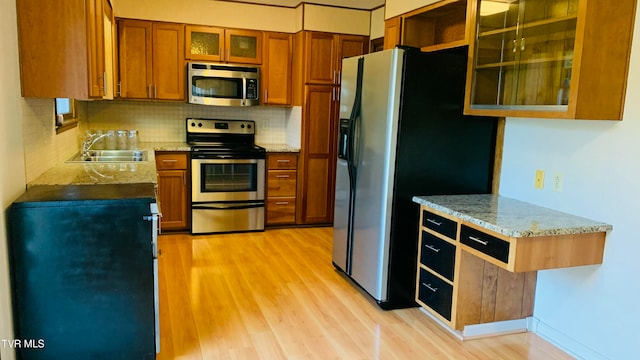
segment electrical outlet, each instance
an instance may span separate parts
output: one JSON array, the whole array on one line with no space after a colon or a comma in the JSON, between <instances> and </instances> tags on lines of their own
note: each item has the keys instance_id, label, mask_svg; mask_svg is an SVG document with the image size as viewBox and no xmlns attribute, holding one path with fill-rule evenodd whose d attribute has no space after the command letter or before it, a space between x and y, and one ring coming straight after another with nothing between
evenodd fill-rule
<instances>
[{"instance_id":1,"label":"electrical outlet","mask_svg":"<svg viewBox=\"0 0 640 360\"><path fill-rule=\"evenodd\" d=\"M561 192L563 188L563 178L562 174L558 173L554 173L553 178L553 190L556 192Z\"/></svg>"},{"instance_id":2,"label":"electrical outlet","mask_svg":"<svg viewBox=\"0 0 640 360\"><path fill-rule=\"evenodd\" d=\"M539 189L543 189L544 187L544 170L536 170L535 175L534 184L534 188Z\"/></svg>"}]
</instances>

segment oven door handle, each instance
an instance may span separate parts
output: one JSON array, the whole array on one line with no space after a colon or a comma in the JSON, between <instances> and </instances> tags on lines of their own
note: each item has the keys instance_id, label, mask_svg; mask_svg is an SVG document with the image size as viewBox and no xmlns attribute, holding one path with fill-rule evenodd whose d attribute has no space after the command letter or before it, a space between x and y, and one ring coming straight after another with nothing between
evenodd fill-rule
<instances>
[{"instance_id":1,"label":"oven door handle","mask_svg":"<svg viewBox=\"0 0 640 360\"><path fill-rule=\"evenodd\" d=\"M250 202L252 203L232 204L222 204L200 205L196 205L192 206L192 209L205 210L227 210L244 209L264 207L265 206L264 202Z\"/></svg>"}]
</instances>

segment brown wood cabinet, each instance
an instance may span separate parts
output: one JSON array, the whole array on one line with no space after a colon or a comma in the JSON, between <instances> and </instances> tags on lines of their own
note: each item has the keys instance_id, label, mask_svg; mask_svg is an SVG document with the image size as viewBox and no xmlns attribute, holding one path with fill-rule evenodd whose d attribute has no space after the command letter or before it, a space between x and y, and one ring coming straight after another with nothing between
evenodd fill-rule
<instances>
[{"instance_id":1,"label":"brown wood cabinet","mask_svg":"<svg viewBox=\"0 0 640 360\"><path fill-rule=\"evenodd\" d=\"M636 0L628 0L612 2L588 0L543 0L526 2L526 10L523 1L506 4L497 12L482 11L490 5L495 6L494 2L473 0L472 4L477 4L475 40L470 42L465 108L465 114L479 115L549 118L621 120L623 112L636 4Z\"/></svg>"},{"instance_id":2,"label":"brown wood cabinet","mask_svg":"<svg viewBox=\"0 0 640 360\"><path fill-rule=\"evenodd\" d=\"M304 159L302 166L302 184L300 188L302 201L301 223L332 223L333 219L335 191L335 172L337 152L338 112L338 102L335 95L337 87L329 85L306 85L305 90L305 103L303 109L302 144Z\"/></svg>"},{"instance_id":3,"label":"brown wood cabinet","mask_svg":"<svg viewBox=\"0 0 640 360\"><path fill-rule=\"evenodd\" d=\"M186 59L249 64L262 64L262 32L254 30L234 29L230 29L208 26L186 25L186 42L185 55Z\"/></svg>"},{"instance_id":4,"label":"brown wood cabinet","mask_svg":"<svg viewBox=\"0 0 640 360\"><path fill-rule=\"evenodd\" d=\"M461 46L468 45L472 35L476 10L474 1L460 0L443 0L386 20L385 25L385 49L390 49L398 45L417 47L424 51L432 51Z\"/></svg>"},{"instance_id":5,"label":"brown wood cabinet","mask_svg":"<svg viewBox=\"0 0 640 360\"><path fill-rule=\"evenodd\" d=\"M266 225L288 225L296 223L297 182L297 171L298 153L267 153L267 162Z\"/></svg>"},{"instance_id":6,"label":"brown wood cabinet","mask_svg":"<svg viewBox=\"0 0 640 360\"><path fill-rule=\"evenodd\" d=\"M264 61L262 68L262 73L263 104L284 105L292 105L292 62L293 40L292 34L271 32L265 32L264 35L263 57Z\"/></svg>"},{"instance_id":7,"label":"brown wood cabinet","mask_svg":"<svg viewBox=\"0 0 640 360\"><path fill-rule=\"evenodd\" d=\"M384 50L392 49L401 44L401 34L402 26L401 28L402 20L402 16L397 16L386 20L385 19L384 39Z\"/></svg>"},{"instance_id":8,"label":"brown wood cabinet","mask_svg":"<svg viewBox=\"0 0 640 360\"><path fill-rule=\"evenodd\" d=\"M158 175L158 200L160 204L160 209L162 213L161 224L161 229L166 230L189 230L190 226L190 200L191 196L190 191L189 157L187 152L156 152L155 156Z\"/></svg>"},{"instance_id":9,"label":"brown wood cabinet","mask_svg":"<svg viewBox=\"0 0 640 360\"><path fill-rule=\"evenodd\" d=\"M368 51L368 37L353 35L346 35L318 32L303 32L304 40L298 42L303 42L304 50L304 57L306 60L304 71L304 83L309 84L320 84L335 85L340 83L340 72L343 58L355 56L363 54Z\"/></svg>"},{"instance_id":10,"label":"brown wood cabinet","mask_svg":"<svg viewBox=\"0 0 640 360\"><path fill-rule=\"evenodd\" d=\"M368 37L364 36L335 34L319 32L299 32L294 38L294 104L302 105L302 130L300 160L298 195L300 205L297 211L297 223L302 224L331 224L333 220L335 181L335 172L337 149L338 116L340 91L340 73L343 58L365 54L368 50Z\"/></svg>"},{"instance_id":11,"label":"brown wood cabinet","mask_svg":"<svg viewBox=\"0 0 640 360\"><path fill-rule=\"evenodd\" d=\"M106 0L75 0L53 1L21 0L16 2L18 22L21 83L22 96L27 97L93 99L105 96L105 64L104 23L105 9L110 6Z\"/></svg>"},{"instance_id":12,"label":"brown wood cabinet","mask_svg":"<svg viewBox=\"0 0 640 360\"><path fill-rule=\"evenodd\" d=\"M185 100L184 31L184 24L179 24L126 19L118 19L119 37L119 62L120 90L119 94L121 98L136 99Z\"/></svg>"}]
</instances>

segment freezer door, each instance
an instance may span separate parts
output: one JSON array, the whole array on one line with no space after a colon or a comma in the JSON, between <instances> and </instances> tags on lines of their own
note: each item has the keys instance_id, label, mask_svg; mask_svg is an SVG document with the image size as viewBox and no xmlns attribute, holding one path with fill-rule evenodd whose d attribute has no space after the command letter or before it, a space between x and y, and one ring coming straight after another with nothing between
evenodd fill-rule
<instances>
[{"instance_id":1,"label":"freezer door","mask_svg":"<svg viewBox=\"0 0 640 360\"><path fill-rule=\"evenodd\" d=\"M356 193L354 212L354 235L352 249L351 277L379 302L387 301L387 284L393 181L394 175L401 78L404 52L401 48L365 55L364 65L361 121L356 125L356 158L357 174Z\"/></svg>"},{"instance_id":2,"label":"freezer door","mask_svg":"<svg viewBox=\"0 0 640 360\"><path fill-rule=\"evenodd\" d=\"M336 179L335 206L334 207L334 222L333 247L332 260L335 266L347 273L348 231L349 205L349 198L350 194L347 161L339 158L337 162Z\"/></svg>"},{"instance_id":3,"label":"freezer door","mask_svg":"<svg viewBox=\"0 0 640 360\"><path fill-rule=\"evenodd\" d=\"M340 269L348 274L349 224L350 183L348 166L347 161L339 156L337 161L336 178L335 203L334 208L334 227L333 250L332 262ZM340 102L340 118L347 122L351 115L356 92L357 75L358 67L358 58L349 58L343 60L342 75L342 82ZM346 142L346 132L341 131L341 136L339 136L339 142Z\"/></svg>"}]
</instances>

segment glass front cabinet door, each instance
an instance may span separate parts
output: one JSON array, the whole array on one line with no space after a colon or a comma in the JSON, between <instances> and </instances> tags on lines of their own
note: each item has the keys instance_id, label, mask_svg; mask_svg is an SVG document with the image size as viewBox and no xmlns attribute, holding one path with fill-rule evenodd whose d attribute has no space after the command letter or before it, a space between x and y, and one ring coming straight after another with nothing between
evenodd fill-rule
<instances>
[{"instance_id":1,"label":"glass front cabinet door","mask_svg":"<svg viewBox=\"0 0 640 360\"><path fill-rule=\"evenodd\" d=\"M635 0L616 1L598 0L482 0L477 2L475 40L471 43L465 110L467 114L532 117L602 119L621 119L626 83Z\"/></svg>"}]
</instances>

